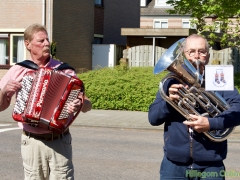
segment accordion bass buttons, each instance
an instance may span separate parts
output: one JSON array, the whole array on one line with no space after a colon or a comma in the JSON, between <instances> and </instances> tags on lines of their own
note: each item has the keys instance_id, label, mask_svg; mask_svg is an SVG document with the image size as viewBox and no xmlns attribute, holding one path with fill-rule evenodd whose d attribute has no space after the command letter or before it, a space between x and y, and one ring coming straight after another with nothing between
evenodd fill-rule
<instances>
[{"instance_id":1,"label":"accordion bass buttons","mask_svg":"<svg viewBox=\"0 0 240 180\"><path fill-rule=\"evenodd\" d=\"M22 114L23 114L28 102L29 95L31 91L34 75L33 73L27 73L23 78L21 83L22 87L18 93L17 97L13 111L13 113L12 115L14 120L19 121L23 121Z\"/></svg>"}]
</instances>

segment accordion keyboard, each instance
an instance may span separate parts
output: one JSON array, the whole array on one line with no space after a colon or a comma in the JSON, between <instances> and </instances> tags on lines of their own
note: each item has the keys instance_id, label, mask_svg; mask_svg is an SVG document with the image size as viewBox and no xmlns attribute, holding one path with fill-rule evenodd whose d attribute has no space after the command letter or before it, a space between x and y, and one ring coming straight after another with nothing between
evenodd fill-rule
<instances>
[{"instance_id":1,"label":"accordion keyboard","mask_svg":"<svg viewBox=\"0 0 240 180\"><path fill-rule=\"evenodd\" d=\"M29 95L31 91L33 80L33 76L29 75L25 76L24 76L22 80L22 84L21 82L22 87L21 89L18 93L18 94L15 105L13 111L14 113L18 114L22 114L24 111L26 107L27 102L29 97Z\"/></svg>"},{"instance_id":2,"label":"accordion keyboard","mask_svg":"<svg viewBox=\"0 0 240 180\"><path fill-rule=\"evenodd\" d=\"M78 94L80 93L80 89L75 89L77 90L71 90L71 91L64 106L62 111L59 117L59 119L64 119L69 117L69 113L67 111L67 107L68 103L72 102L73 100L77 99Z\"/></svg>"}]
</instances>

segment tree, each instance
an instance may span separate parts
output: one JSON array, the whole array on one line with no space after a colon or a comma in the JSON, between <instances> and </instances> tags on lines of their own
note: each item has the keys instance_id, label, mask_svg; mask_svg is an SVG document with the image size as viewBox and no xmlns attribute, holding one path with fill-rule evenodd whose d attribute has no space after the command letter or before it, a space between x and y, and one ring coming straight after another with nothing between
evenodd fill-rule
<instances>
[{"instance_id":1,"label":"tree","mask_svg":"<svg viewBox=\"0 0 240 180\"><path fill-rule=\"evenodd\" d=\"M172 6L174 8L167 11L171 14L187 15L186 14L191 15L192 19L191 24L195 24L198 34L204 35L208 39L210 44L213 45L215 41L220 41L221 47L232 46L240 46L240 42L239 35L240 31L239 26L240 18L240 5L239 0L168 0L166 3ZM208 16L214 19L214 23L210 24L205 21ZM216 29L220 29L221 33L216 33Z\"/></svg>"}]
</instances>

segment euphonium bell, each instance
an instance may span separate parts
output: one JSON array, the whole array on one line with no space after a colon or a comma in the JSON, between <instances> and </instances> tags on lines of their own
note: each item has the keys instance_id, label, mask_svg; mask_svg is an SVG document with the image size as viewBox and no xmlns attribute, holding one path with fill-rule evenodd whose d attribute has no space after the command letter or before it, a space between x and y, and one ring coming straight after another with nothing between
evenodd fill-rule
<instances>
[{"instance_id":1,"label":"euphonium bell","mask_svg":"<svg viewBox=\"0 0 240 180\"><path fill-rule=\"evenodd\" d=\"M183 50L185 39L183 38L176 42L167 50L165 52L158 61L154 68L154 74L157 74L165 70L171 71L166 77L162 79L159 85L159 91L161 96L165 100L187 119L191 121L190 114L199 115L197 116L214 117L229 108L228 103L223 99L219 93L212 91L205 91L205 89L202 85L203 81L203 75L199 71L199 67L200 60L196 60L196 69L184 56ZM187 89L184 87L178 90L179 100L173 101L167 96L163 89L164 83L170 78L174 78L180 83L184 85L188 85L190 87ZM217 142L221 142L227 139L228 135L233 131L235 127L220 130L216 130L205 132L203 133L211 140ZM205 112L201 114L195 109L200 106Z\"/></svg>"}]
</instances>

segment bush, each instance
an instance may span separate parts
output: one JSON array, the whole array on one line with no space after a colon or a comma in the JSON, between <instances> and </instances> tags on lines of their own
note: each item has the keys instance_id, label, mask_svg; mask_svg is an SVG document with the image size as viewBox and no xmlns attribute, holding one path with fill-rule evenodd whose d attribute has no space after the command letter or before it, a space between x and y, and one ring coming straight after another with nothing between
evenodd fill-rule
<instances>
[{"instance_id":1,"label":"bush","mask_svg":"<svg viewBox=\"0 0 240 180\"><path fill-rule=\"evenodd\" d=\"M50 47L50 53L52 57L52 58L57 59L56 54L57 51L56 46L57 43L54 41L52 41Z\"/></svg>"},{"instance_id":2,"label":"bush","mask_svg":"<svg viewBox=\"0 0 240 180\"><path fill-rule=\"evenodd\" d=\"M234 84L236 88L237 88L239 93L240 93L240 73L235 73L234 76Z\"/></svg>"},{"instance_id":3,"label":"bush","mask_svg":"<svg viewBox=\"0 0 240 180\"><path fill-rule=\"evenodd\" d=\"M122 68L121 66L117 66L113 68L104 68L87 72L86 73L78 74L78 76L84 83L86 91L86 94L90 99L93 105L93 109L103 109L120 110L143 111L147 112L149 106L155 98L161 78L166 74L166 72L156 75L153 74L153 67L139 67L128 69Z\"/></svg>"}]
</instances>

